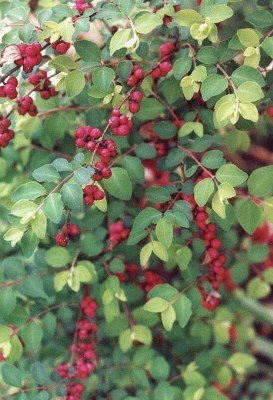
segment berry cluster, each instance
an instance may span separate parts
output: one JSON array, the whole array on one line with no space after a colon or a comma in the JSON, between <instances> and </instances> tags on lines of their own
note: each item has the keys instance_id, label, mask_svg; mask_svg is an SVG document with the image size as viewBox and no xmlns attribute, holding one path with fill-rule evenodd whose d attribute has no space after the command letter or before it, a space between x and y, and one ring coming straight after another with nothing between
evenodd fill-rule
<instances>
[{"instance_id":1,"label":"berry cluster","mask_svg":"<svg viewBox=\"0 0 273 400\"><path fill-rule=\"evenodd\" d=\"M160 284L163 284L164 282L160 275L155 272L150 270L146 270L139 278L137 281L136 285L142 290L147 293L154 287ZM125 271L121 273L116 273L115 276L117 276L120 282L127 283L125 282L130 283L135 280L138 276L138 271L139 273L140 269L137 265L133 264L126 264L125 267Z\"/></svg>"},{"instance_id":2,"label":"berry cluster","mask_svg":"<svg viewBox=\"0 0 273 400\"><path fill-rule=\"evenodd\" d=\"M263 269L272 268L273 266L273 234L268 223L264 223L264 224L257 228L253 234L252 235L252 241L253 243L257 243L267 245L269 246L269 254L267 259L260 264L260 267Z\"/></svg>"},{"instance_id":3,"label":"berry cluster","mask_svg":"<svg viewBox=\"0 0 273 400\"><path fill-rule=\"evenodd\" d=\"M137 113L138 112L140 108L140 104L143 97L142 93L139 91L136 91L132 92L129 98L129 111L133 114Z\"/></svg>"},{"instance_id":4,"label":"berry cluster","mask_svg":"<svg viewBox=\"0 0 273 400\"><path fill-rule=\"evenodd\" d=\"M267 110L267 114L271 117L273 118L273 106L270 106Z\"/></svg>"},{"instance_id":5,"label":"berry cluster","mask_svg":"<svg viewBox=\"0 0 273 400\"><path fill-rule=\"evenodd\" d=\"M109 121L109 125L112 131L113 135L122 136L126 136L129 134L131 130L133 125L131 119L124 115L122 115L118 109L114 109L111 114Z\"/></svg>"},{"instance_id":6,"label":"berry cluster","mask_svg":"<svg viewBox=\"0 0 273 400\"><path fill-rule=\"evenodd\" d=\"M216 236L216 226L214 223L208 222L209 215L206 211L206 207L199 207L196 203L193 195L188 195L182 194L181 196L183 200L187 201L190 205L194 218L196 224L199 229L199 235L204 241L206 252L203 264L207 264L209 269L207 274L199 279L198 286L199 291L202 297L202 305L209 310L212 311L220 305L220 295L218 292L220 284L224 283L227 290L233 291L234 286L228 270L224 268L227 258L220 252L220 248L223 242ZM211 293L207 293L203 285L204 282L210 282L212 289ZM208 176L206 172L203 172L201 177L196 181L198 182Z\"/></svg>"},{"instance_id":7,"label":"berry cluster","mask_svg":"<svg viewBox=\"0 0 273 400\"><path fill-rule=\"evenodd\" d=\"M18 45L19 53L20 51L21 58L15 60L15 64L21 67L22 65L24 72L28 73L32 72L34 66L40 64L41 60L42 62L42 57L41 53L42 49L41 45L39 43L35 42L36 43L28 44L30 45L23 43Z\"/></svg>"},{"instance_id":8,"label":"berry cluster","mask_svg":"<svg viewBox=\"0 0 273 400\"><path fill-rule=\"evenodd\" d=\"M146 270L144 273L143 278L139 285L140 288L147 293L153 288L156 286L164 283L163 279L160 276L160 275L153 271Z\"/></svg>"},{"instance_id":9,"label":"berry cluster","mask_svg":"<svg viewBox=\"0 0 273 400\"><path fill-rule=\"evenodd\" d=\"M112 246L117 246L120 242L124 241L128 238L130 231L130 229L124 226L123 222L124 221L120 220L116 222L111 224L109 228L109 240Z\"/></svg>"},{"instance_id":10,"label":"berry cluster","mask_svg":"<svg viewBox=\"0 0 273 400\"><path fill-rule=\"evenodd\" d=\"M18 106L17 110L20 115L26 115L27 113L31 116L36 116L38 112L37 108L33 101L33 99L29 96L25 96L25 97L17 101L18 105Z\"/></svg>"},{"instance_id":11,"label":"berry cluster","mask_svg":"<svg viewBox=\"0 0 273 400\"><path fill-rule=\"evenodd\" d=\"M172 64L170 60L165 58L171 55L175 48L175 45L171 42L167 42L160 45L159 52L160 57L164 59L164 61L159 62L157 66L152 70L151 75L153 79L158 79L158 78L166 76L172 69Z\"/></svg>"},{"instance_id":12,"label":"berry cluster","mask_svg":"<svg viewBox=\"0 0 273 400\"><path fill-rule=\"evenodd\" d=\"M7 81L7 82L0 86L0 97L4 98L5 97L9 98L10 99L14 99L17 97L18 93L17 89L18 83L18 82L17 78L13 77L10 77Z\"/></svg>"},{"instance_id":13,"label":"berry cluster","mask_svg":"<svg viewBox=\"0 0 273 400\"><path fill-rule=\"evenodd\" d=\"M75 0L75 2L76 4L74 8L78 11L81 16L87 9L92 8L92 5L85 0Z\"/></svg>"},{"instance_id":14,"label":"berry cluster","mask_svg":"<svg viewBox=\"0 0 273 400\"><path fill-rule=\"evenodd\" d=\"M111 178L111 170L108 166L111 160L117 153L116 146L114 141L110 139L101 139L102 133L99 129L89 126L85 126L76 129L74 136L76 140L75 142L77 147L81 148L85 148L89 151L95 151L96 155L100 155L100 161L94 164L95 172L93 176L93 181L100 181L104 178L105 179Z\"/></svg>"},{"instance_id":15,"label":"berry cluster","mask_svg":"<svg viewBox=\"0 0 273 400\"><path fill-rule=\"evenodd\" d=\"M66 223L58 234L57 234L55 239L56 243L57 244L62 247L66 247L68 244L69 240L72 240L76 238L80 235L80 230L78 226L74 224L68 223L67 224Z\"/></svg>"},{"instance_id":16,"label":"berry cluster","mask_svg":"<svg viewBox=\"0 0 273 400\"><path fill-rule=\"evenodd\" d=\"M137 84L141 83L145 76L145 72L144 71L141 67L137 66L134 66L132 70L131 74L128 79L127 82L128 86L132 87L137 85Z\"/></svg>"},{"instance_id":17,"label":"berry cluster","mask_svg":"<svg viewBox=\"0 0 273 400\"><path fill-rule=\"evenodd\" d=\"M51 46L55 51L56 53L62 55L66 53L70 47L70 43L67 42L63 40L58 40L52 43L51 42Z\"/></svg>"},{"instance_id":18,"label":"berry cluster","mask_svg":"<svg viewBox=\"0 0 273 400\"><path fill-rule=\"evenodd\" d=\"M96 185L92 184L93 185L88 185L84 187L83 192L83 198L84 204L88 205L92 205L94 201L98 200L102 200L105 196L105 193L101 190Z\"/></svg>"},{"instance_id":19,"label":"berry cluster","mask_svg":"<svg viewBox=\"0 0 273 400\"><path fill-rule=\"evenodd\" d=\"M70 362L66 364L60 364L57 366L57 370L61 378L68 380L66 386L67 391L66 398L68 400L79 400L85 389L85 385L73 380L87 380L95 368L97 357L95 347L97 342L96 333L98 329L98 325L93 321L88 318L95 318L97 308L97 304L92 297L86 295L82 300L80 305L83 317L77 322L75 336L78 340L70 348L73 362Z\"/></svg>"},{"instance_id":20,"label":"berry cluster","mask_svg":"<svg viewBox=\"0 0 273 400\"><path fill-rule=\"evenodd\" d=\"M120 273L116 273L114 274L119 280L119 281L124 283L133 281L137 276L138 272L139 269L137 265L133 264L127 264L126 263L124 272Z\"/></svg>"},{"instance_id":21,"label":"berry cluster","mask_svg":"<svg viewBox=\"0 0 273 400\"><path fill-rule=\"evenodd\" d=\"M8 118L4 118L0 113L0 149L2 146L2 148L6 147L11 139L13 139L14 135L14 131L8 128L10 127L11 122Z\"/></svg>"},{"instance_id":22,"label":"berry cluster","mask_svg":"<svg viewBox=\"0 0 273 400\"><path fill-rule=\"evenodd\" d=\"M41 93L40 94L40 95L42 99L48 99L52 97L57 95L57 93L54 87L52 85L51 87L51 82L47 75L47 72L43 70L39 70L38 72L32 75L28 78L29 83L35 86L34 90Z\"/></svg>"}]
</instances>

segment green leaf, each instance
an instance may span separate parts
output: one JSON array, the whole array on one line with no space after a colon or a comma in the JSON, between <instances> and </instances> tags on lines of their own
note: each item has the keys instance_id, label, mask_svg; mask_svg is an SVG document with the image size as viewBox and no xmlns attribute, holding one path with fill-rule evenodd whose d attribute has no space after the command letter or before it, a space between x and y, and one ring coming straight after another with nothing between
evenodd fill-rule
<instances>
[{"instance_id":1,"label":"green leaf","mask_svg":"<svg viewBox=\"0 0 273 400\"><path fill-rule=\"evenodd\" d=\"M23 340L24 341L26 350L32 353L37 353L40 347L43 336L43 331L41 327L35 322L33 322L26 325L21 329L20 334L20 335Z\"/></svg>"},{"instance_id":2,"label":"green leaf","mask_svg":"<svg viewBox=\"0 0 273 400\"><path fill-rule=\"evenodd\" d=\"M176 313L176 317L179 324L183 329L187 324L192 314L192 304L188 297L184 295L180 295L173 305L174 308Z\"/></svg>"},{"instance_id":3,"label":"green leaf","mask_svg":"<svg viewBox=\"0 0 273 400\"><path fill-rule=\"evenodd\" d=\"M265 84L264 78L258 70L247 65L242 65L233 72L231 76L232 80L236 87L240 86L243 83L250 81L256 82L262 88Z\"/></svg>"},{"instance_id":4,"label":"green leaf","mask_svg":"<svg viewBox=\"0 0 273 400\"><path fill-rule=\"evenodd\" d=\"M252 172L248 180L247 184L250 195L256 196L259 197L265 197L271 195L273 192L272 182L273 178L273 166L266 166L257 169Z\"/></svg>"},{"instance_id":5,"label":"green leaf","mask_svg":"<svg viewBox=\"0 0 273 400\"><path fill-rule=\"evenodd\" d=\"M22 385L22 378L19 369L12 365L6 364L5 363L2 367L2 376L5 383L13 387L21 387Z\"/></svg>"},{"instance_id":6,"label":"green leaf","mask_svg":"<svg viewBox=\"0 0 273 400\"><path fill-rule=\"evenodd\" d=\"M150 201L154 203L163 203L169 201L171 198L170 194L167 189L166 189L162 187L156 187L150 186L146 191L145 193L149 200Z\"/></svg>"},{"instance_id":7,"label":"green leaf","mask_svg":"<svg viewBox=\"0 0 273 400\"><path fill-rule=\"evenodd\" d=\"M46 164L34 170L32 175L35 180L39 182L47 182L56 181L60 179L60 176L57 170L53 165L49 164Z\"/></svg>"},{"instance_id":8,"label":"green leaf","mask_svg":"<svg viewBox=\"0 0 273 400\"><path fill-rule=\"evenodd\" d=\"M115 77L115 73L114 70L108 67L101 67L96 69L95 70L93 74L92 79L92 80L97 89L104 93L107 93L110 88L110 86L113 81Z\"/></svg>"},{"instance_id":9,"label":"green leaf","mask_svg":"<svg viewBox=\"0 0 273 400\"><path fill-rule=\"evenodd\" d=\"M132 182L139 183L143 183L145 179L144 173L144 169L143 165L139 159L139 158L127 155L128 156L123 157L122 162L122 166L127 172Z\"/></svg>"},{"instance_id":10,"label":"green leaf","mask_svg":"<svg viewBox=\"0 0 273 400\"><path fill-rule=\"evenodd\" d=\"M213 210L220 218L225 219L226 217L226 209L225 204L221 199L219 195L218 190L214 195L212 199L212 203L211 205Z\"/></svg>"},{"instance_id":11,"label":"green leaf","mask_svg":"<svg viewBox=\"0 0 273 400\"><path fill-rule=\"evenodd\" d=\"M39 243L39 240L36 234L32 231L27 231L22 238L21 243L21 248L24 255L27 258L31 257L32 255L35 251Z\"/></svg>"},{"instance_id":12,"label":"green leaf","mask_svg":"<svg viewBox=\"0 0 273 400\"><path fill-rule=\"evenodd\" d=\"M11 241L11 245L12 247L16 245L22 238L24 234L24 230L19 229L15 228L11 228L5 233L3 237L5 241Z\"/></svg>"},{"instance_id":13,"label":"green leaf","mask_svg":"<svg viewBox=\"0 0 273 400\"><path fill-rule=\"evenodd\" d=\"M223 182L219 187L218 189L218 193L221 201L223 201L227 199L232 198L236 196L236 192L232 185L227 182Z\"/></svg>"},{"instance_id":14,"label":"green leaf","mask_svg":"<svg viewBox=\"0 0 273 400\"><path fill-rule=\"evenodd\" d=\"M260 223L262 214L260 208L250 200L244 200L237 203L235 207L235 213L239 223L248 234L252 234L258 226Z\"/></svg>"},{"instance_id":15,"label":"green leaf","mask_svg":"<svg viewBox=\"0 0 273 400\"><path fill-rule=\"evenodd\" d=\"M260 39L259 36L255 30L248 28L244 29L239 29L237 32L238 37L241 43L246 47L258 47L260 43Z\"/></svg>"},{"instance_id":16,"label":"green leaf","mask_svg":"<svg viewBox=\"0 0 273 400\"><path fill-rule=\"evenodd\" d=\"M82 210L83 202L83 194L82 190L80 186L76 184L67 183L62 187L61 192L61 194L62 200L65 206L67 206L69 209L77 211L81 211Z\"/></svg>"},{"instance_id":17,"label":"green leaf","mask_svg":"<svg viewBox=\"0 0 273 400\"><path fill-rule=\"evenodd\" d=\"M31 221L31 227L33 231L37 236L40 239L44 239L46 233L47 225L47 220L45 215L43 211L41 210L39 210L35 215L35 219Z\"/></svg>"},{"instance_id":18,"label":"green leaf","mask_svg":"<svg viewBox=\"0 0 273 400\"><path fill-rule=\"evenodd\" d=\"M248 282L247 287L247 292L250 297L254 299L258 299L263 298L270 294L271 290L270 288L270 284L260 277L255 277Z\"/></svg>"},{"instance_id":19,"label":"green leaf","mask_svg":"<svg viewBox=\"0 0 273 400\"><path fill-rule=\"evenodd\" d=\"M62 55L52 58L54 59L49 62L49 65L58 71L60 71L68 73L70 71L68 70L73 70L77 69L77 64L72 60L69 57Z\"/></svg>"},{"instance_id":20,"label":"green leaf","mask_svg":"<svg viewBox=\"0 0 273 400\"><path fill-rule=\"evenodd\" d=\"M170 305L166 310L162 312L161 317L162 323L164 327L167 331L171 331L174 323L176 319L176 314L174 308Z\"/></svg>"},{"instance_id":21,"label":"green leaf","mask_svg":"<svg viewBox=\"0 0 273 400\"><path fill-rule=\"evenodd\" d=\"M204 80L201 86L201 94L204 101L208 101L211 97L219 95L227 89L228 83L227 79L223 76L216 74L211 74Z\"/></svg>"},{"instance_id":22,"label":"green leaf","mask_svg":"<svg viewBox=\"0 0 273 400\"><path fill-rule=\"evenodd\" d=\"M231 184L231 185L235 187L240 185L246 181L248 177L248 175L243 171L239 169L236 165L232 164L225 164L219 168L215 175L218 181L222 183L227 182Z\"/></svg>"},{"instance_id":23,"label":"green leaf","mask_svg":"<svg viewBox=\"0 0 273 400\"><path fill-rule=\"evenodd\" d=\"M146 303L143 308L146 312L147 311L155 313L166 311L169 306L170 305L168 301L167 301L162 298L158 297L154 297Z\"/></svg>"},{"instance_id":24,"label":"green leaf","mask_svg":"<svg viewBox=\"0 0 273 400\"><path fill-rule=\"evenodd\" d=\"M139 341L139 342L149 346L151 344L152 340L152 336L151 331L147 326L143 325L135 325L135 327L133 329L133 339Z\"/></svg>"},{"instance_id":25,"label":"green leaf","mask_svg":"<svg viewBox=\"0 0 273 400\"><path fill-rule=\"evenodd\" d=\"M273 58L273 37L271 37L267 38L267 39L263 41L262 46L263 50L272 58Z\"/></svg>"},{"instance_id":26,"label":"green leaf","mask_svg":"<svg viewBox=\"0 0 273 400\"><path fill-rule=\"evenodd\" d=\"M183 246L183 247L179 249L176 253L176 261L178 265L180 270L183 271L187 269L188 265L192 258L192 253L191 249L187 246Z\"/></svg>"},{"instance_id":27,"label":"green leaf","mask_svg":"<svg viewBox=\"0 0 273 400\"><path fill-rule=\"evenodd\" d=\"M58 193L53 193L48 196L45 199L43 203L43 209L47 218L48 218L53 222L55 223L59 223L61 219L63 210L63 204L61 199L61 195Z\"/></svg>"},{"instance_id":28,"label":"green leaf","mask_svg":"<svg viewBox=\"0 0 273 400\"><path fill-rule=\"evenodd\" d=\"M152 13L146 13L144 14L143 14L134 21L135 30L139 33L143 34L147 34L156 28L162 25L162 19L157 16L156 14Z\"/></svg>"},{"instance_id":29,"label":"green leaf","mask_svg":"<svg viewBox=\"0 0 273 400\"><path fill-rule=\"evenodd\" d=\"M159 241L161 243L167 248L168 248L171 246L173 239L173 228L172 224L168 222L163 218L159 220L156 226L156 234Z\"/></svg>"},{"instance_id":30,"label":"green leaf","mask_svg":"<svg viewBox=\"0 0 273 400\"><path fill-rule=\"evenodd\" d=\"M257 122L259 119L259 114L257 108L254 104L250 103L240 103L239 106L239 111L243 118L247 120L249 120L253 122Z\"/></svg>"},{"instance_id":31,"label":"green leaf","mask_svg":"<svg viewBox=\"0 0 273 400\"><path fill-rule=\"evenodd\" d=\"M126 170L122 168L118 167L114 167L110 170L112 170L112 176L108 179L104 179L103 181L105 189L113 196L120 199L125 200L130 200L130 199L132 195L132 185L130 179Z\"/></svg>"},{"instance_id":32,"label":"green leaf","mask_svg":"<svg viewBox=\"0 0 273 400\"><path fill-rule=\"evenodd\" d=\"M240 374L244 372L247 369L255 365L256 361L254 357L248 354L238 352L238 353L233 354L228 360L229 365L232 366L235 371Z\"/></svg>"},{"instance_id":33,"label":"green leaf","mask_svg":"<svg viewBox=\"0 0 273 400\"><path fill-rule=\"evenodd\" d=\"M45 194L46 190L43 186L36 182L29 182L19 186L12 194L11 198L13 201L17 201L23 199L34 200L39 197Z\"/></svg>"},{"instance_id":34,"label":"green leaf","mask_svg":"<svg viewBox=\"0 0 273 400\"><path fill-rule=\"evenodd\" d=\"M115 51L122 49L121 48L127 47L126 44L132 31L131 29L121 29L115 33L112 37L110 41L110 46L109 44L110 51L110 55L112 55L116 52Z\"/></svg>"},{"instance_id":35,"label":"green leaf","mask_svg":"<svg viewBox=\"0 0 273 400\"><path fill-rule=\"evenodd\" d=\"M214 6L210 11L208 15L205 14L206 17L209 17L211 22L214 23L218 23L232 17L233 13L233 10L229 7L228 6L223 4L219 4L219 5Z\"/></svg>"},{"instance_id":36,"label":"green leaf","mask_svg":"<svg viewBox=\"0 0 273 400\"><path fill-rule=\"evenodd\" d=\"M140 262L141 266L145 266L147 263L152 253L153 249L152 242L148 243L143 247L142 248L140 252Z\"/></svg>"},{"instance_id":37,"label":"green leaf","mask_svg":"<svg viewBox=\"0 0 273 400\"><path fill-rule=\"evenodd\" d=\"M207 168L214 169L216 169L223 165L225 162L224 158L223 157L223 152L219 150L212 150L208 151L202 156L201 161L202 165Z\"/></svg>"},{"instance_id":38,"label":"green leaf","mask_svg":"<svg viewBox=\"0 0 273 400\"><path fill-rule=\"evenodd\" d=\"M68 250L64 248L62 248L58 246L55 246L46 251L45 256L45 260L50 266L55 267L60 267L64 266L69 263L72 259L72 258Z\"/></svg>"},{"instance_id":39,"label":"green leaf","mask_svg":"<svg viewBox=\"0 0 273 400\"><path fill-rule=\"evenodd\" d=\"M251 81L247 81L243 83L237 88L237 95L240 101L249 103L257 101L263 98L264 94L258 83Z\"/></svg>"},{"instance_id":40,"label":"green leaf","mask_svg":"<svg viewBox=\"0 0 273 400\"><path fill-rule=\"evenodd\" d=\"M78 41L75 41L74 45L77 53L83 60L89 62L100 63L101 59L101 53L99 48L97 44L88 40L82 40Z\"/></svg>"},{"instance_id":41,"label":"green leaf","mask_svg":"<svg viewBox=\"0 0 273 400\"><path fill-rule=\"evenodd\" d=\"M183 124L183 125L179 130L179 136L183 137L188 135L192 132L193 132L199 137L203 137L204 128L202 123L198 122L187 122Z\"/></svg>"},{"instance_id":42,"label":"green leaf","mask_svg":"<svg viewBox=\"0 0 273 400\"><path fill-rule=\"evenodd\" d=\"M214 183L212 179L210 178L206 178L194 185L194 195L196 203L201 207L205 205L210 197L214 191Z\"/></svg>"},{"instance_id":43,"label":"green leaf","mask_svg":"<svg viewBox=\"0 0 273 400\"><path fill-rule=\"evenodd\" d=\"M152 241L152 250L157 257L163 261L168 261L169 258L167 249L166 248L163 244L158 241Z\"/></svg>"},{"instance_id":44,"label":"green leaf","mask_svg":"<svg viewBox=\"0 0 273 400\"><path fill-rule=\"evenodd\" d=\"M124 352L126 352L132 347L133 343L133 338L132 333L130 329L128 329L124 331L119 335L119 345L120 349Z\"/></svg>"},{"instance_id":45,"label":"green leaf","mask_svg":"<svg viewBox=\"0 0 273 400\"><path fill-rule=\"evenodd\" d=\"M66 77L65 80L65 84L66 90L68 97L74 97L81 93L84 88L86 83L85 81L85 77L83 72L79 70L78 70L70 72Z\"/></svg>"},{"instance_id":46,"label":"green leaf","mask_svg":"<svg viewBox=\"0 0 273 400\"><path fill-rule=\"evenodd\" d=\"M57 273L54 277L54 286L56 291L58 292L62 290L63 288L67 283L70 276L70 272L68 271L64 271Z\"/></svg>"},{"instance_id":47,"label":"green leaf","mask_svg":"<svg viewBox=\"0 0 273 400\"><path fill-rule=\"evenodd\" d=\"M13 333L14 333L12 328L8 327L9 326L1 325L0 323L0 343L6 342Z\"/></svg>"},{"instance_id":48,"label":"green leaf","mask_svg":"<svg viewBox=\"0 0 273 400\"><path fill-rule=\"evenodd\" d=\"M178 23L180 25L189 27L195 23L201 23L204 21L203 20L202 16L195 11L191 9L187 9L183 10L177 11L174 17L174 21Z\"/></svg>"},{"instance_id":49,"label":"green leaf","mask_svg":"<svg viewBox=\"0 0 273 400\"><path fill-rule=\"evenodd\" d=\"M135 153L139 158L144 159L151 159L155 158L156 154L156 150L154 146L150 145L147 143L140 143L137 147L135 151Z\"/></svg>"},{"instance_id":50,"label":"green leaf","mask_svg":"<svg viewBox=\"0 0 273 400\"><path fill-rule=\"evenodd\" d=\"M4 316L8 315L12 313L16 306L16 295L15 291L11 288L7 287L8 288L2 288L0 291L0 309Z\"/></svg>"}]
</instances>

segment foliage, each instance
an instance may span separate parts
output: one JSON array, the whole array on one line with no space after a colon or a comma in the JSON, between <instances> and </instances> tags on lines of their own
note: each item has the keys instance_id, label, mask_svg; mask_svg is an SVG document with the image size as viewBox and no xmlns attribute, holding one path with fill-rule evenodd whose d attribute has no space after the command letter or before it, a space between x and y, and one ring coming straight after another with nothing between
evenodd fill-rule
<instances>
[{"instance_id":1,"label":"foliage","mask_svg":"<svg viewBox=\"0 0 273 400\"><path fill-rule=\"evenodd\" d=\"M271 226L273 219L273 166L268 163L245 162L253 152L251 146L270 138L273 124L272 58L273 54L273 1L208 0L150 1L135 0L93 1L0 1L2 37L1 45L0 124L1 228L0 253L2 257L0 276L0 387L2 398L47 400L51 399L176 400L272 399L272 386L267 380L268 360L273 359L272 342L261 334L272 332L273 316L267 305L273 282L273 256ZM254 380L260 370L265 371L263 381Z\"/></svg>"}]
</instances>

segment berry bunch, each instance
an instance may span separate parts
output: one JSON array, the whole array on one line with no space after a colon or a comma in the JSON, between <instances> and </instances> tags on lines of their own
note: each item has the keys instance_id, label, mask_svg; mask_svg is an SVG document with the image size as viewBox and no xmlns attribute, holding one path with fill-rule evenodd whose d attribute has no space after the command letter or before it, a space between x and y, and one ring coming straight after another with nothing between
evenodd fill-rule
<instances>
[{"instance_id":1,"label":"berry bunch","mask_svg":"<svg viewBox=\"0 0 273 400\"><path fill-rule=\"evenodd\" d=\"M24 72L28 73L32 72L34 66L40 64L41 60L42 62L42 57L41 53L42 49L41 45L39 43L35 42L36 43L28 44L30 45L23 43L18 45L19 53L20 51L21 58L15 60L15 64L21 67L22 65Z\"/></svg>"},{"instance_id":2,"label":"berry bunch","mask_svg":"<svg viewBox=\"0 0 273 400\"><path fill-rule=\"evenodd\" d=\"M158 64L157 67L152 70L151 75L153 79L158 79L158 78L166 76L171 70L172 69L172 65L171 62L166 60L167 61L163 61Z\"/></svg>"},{"instance_id":3,"label":"berry bunch","mask_svg":"<svg viewBox=\"0 0 273 400\"><path fill-rule=\"evenodd\" d=\"M130 282L134 280L137 276L139 269L139 268L137 265L133 264L127 264L126 263L124 272L120 273L115 273L114 275L118 278L120 282Z\"/></svg>"},{"instance_id":4,"label":"berry bunch","mask_svg":"<svg viewBox=\"0 0 273 400\"><path fill-rule=\"evenodd\" d=\"M139 91L136 91L132 92L129 98L129 111L133 114L137 113L139 111L140 107L140 103L143 97L142 93Z\"/></svg>"},{"instance_id":5,"label":"berry bunch","mask_svg":"<svg viewBox=\"0 0 273 400\"><path fill-rule=\"evenodd\" d=\"M11 122L8 118L4 118L3 115L0 114L0 149L2 146L2 148L6 147L11 139L13 139L14 135L14 131L8 128L10 127Z\"/></svg>"},{"instance_id":6,"label":"berry bunch","mask_svg":"<svg viewBox=\"0 0 273 400\"><path fill-rule=\"evenodd\" d=\"M57 93L54 87L52 85L51 87L51 82L49 78L47 76L47 72L43 70L39 70L38 72L32 75L28 78L29 83L35 86L34 90L40 92L41 98L44 99L48 99L52 97L57 95Z\"/></svg>"},{"instance_id":7,"label":"berry bunch","mask_svg":"<svg viewBox=\"0 0 273 400\"><path fill-rule=\"evenodd\" d=\"M124 115L122 115L118 109L114 109L111 114L111 116L109 120L109 125L111 129L113 134L119 136L127 136L130 132L132 128L133 125L131 119Z\"/></svg>"},{"instance_id":8,"label":"berry bunch","mask_svg":"<svg viewBox=\"0 0 273 400\"><path fill-rule=\"evenodd\" d=\"M88 205L92 205L94 201L98 200L102 200L105 196L105 193L101 190L96 185L92 184L93 185L88 185L84 187L83 192L83 198L84 204Z\"/></svg>"},{"instance_id":9,"label":"berry bunch","mask_svg":"<svg viewBox=\"0 0 273 400\"><path fill-rule=\"evenodd\" d=\"M78 11L81 16L87 9L92 8L92 5L85 0L75 0L75 2L76 4L74 8Z\"/></svg>"},{"instance_id":10,"label":"berry bunch","mask_svg":"<svg viewBox=\"0 0 273 400\"><path fill-rule=\"evenodd\" d=\"M62 55L66 53L70 47L70 43L67 42L63 40L58 40L52 43L51 42L51 46L55 51L56 53Z\"/></svg>"},{"instance_id":11,"label":"berry bunch","mask_svg":"<svg viewBox=\"0 0 273 400\"><path fill-rule=\"evenodd\" d=\"M141 67L137 66L134 66L132 70L131 74L128 79L127 82L128 86L132 87L140 83L141 83L145 76L145 72L144 71Z\"/></svg>"},{"instance_id":12,"label":"berry bunch","mask_svg":"<svg viewBox=\"0 0 273 400\"><path fill-rule=\"evenodd\" d=\"M75 142L77 147L81 148L85 147L89 151L95 151L96 155L100 156L100 161L94 164L95 172L93 176L93 181L100 181L104 178L105 179L111 178L111 170L108 166L112 158L117 154L115 142L110 139L101 139L102 133L99 129L89 126L84 126L76 129L74 136L76 140Z\"/></svg>"},{"instance_id":13,"label":"berry bunch","mask_svg":"<svg viewBox=\"0 0 273 400\"><path fill-rule=\"evenodd\" d=\"M253 243L257 243L267 245L269 246L269 254L266 260L265 260L258 266L261 267L264 271L264 269L271 268L273 265L273 234L268 223L264 223L264 224L257 228L253 234L252 235L252 241Z\"/></svg>"},{"instance_id":14,"label":"berry bunch","mask_svg":"<svg viewBox=\"0 0 273 400\"><path fill-rule=\"evenodd\" d=\"M267 114L271 117L273 118L273 106L270 106L267 110Z\"/></svg>"},{"instance_id":15,"label":"berry bunch","mask_svg":"<svg viewBox=\"0 0 273 400\"><path fill-rule=\"evenodd\" d=\"M0 86L0 97L6 97L10 99L14 99L17 97L18 93L17 89L18 83L18 82L17 78L13 77L10 77L7 81L7 82Z\"/></svg>"},{"instance_id":16,"label":"berry bunch","mask_svg":"<svg viewBox=\"0 0 273 400\"><path fill-rule=\"evenodd\" d=\"M199 235L204 241L206 252L203 264L207 264L209 269L207 274L199 279L198 288L202 298L202 305L209 310L212 311L220 305L220 295L218 292L220 284L224 283L227 290L233 291L234 285L232 281L228 270L224 268L224 266L227 260L225 256L221 254L220 249L222 242L216 235L216 226L214 223L208 222L209 215L206 211L206 207L199 207L196 203L193 195L188 195L182 194L181 196L183 200L187 201L190 205L194 218L196 224L199 229ZM212 287L212 291L208 294L203 286L203 282L209 282ZM201 178L197 179L197 182L207 177L207 173L203 171Z\"/></svg>"},{"instance_id":17,"label":"berry bunch","mask_svg":"<svg viewBox=\"0 0 273 400\"><path fill-rule=\"evenodd\" d=\"M87 296L82 299L80 306L83 316L76 324L76 336L78 339L71 347L71 353L74 360L73 364L70 362L66 364L60 364L57 366L57 370L61 378L68 380L66 386L67 393L66 397L67 400L79 400L85 389L84 384L77 382L77 379L82 380L87 380L95 368L97 357L95 347L97 342L96 333L98 329L98 325L93 321L88 318L95 318L97 308L97 304L91 296Z\"/></svg>"},{"instance_id":18,"label":"berry bunch","mask_svg":"<svg viewBox=\"0 0 273 400\"><path fill-rule=\"evenodd\" d=\"M17 110L20 115L26 115L27 113L31 116L36 116L38 112L37 108L33 101L33 99L29 96L25 96L25 97L17 101L18 105L18 106Z\"/></svg>"},{"instance_id":19,"label":"berry bunch","mask_svg":"<svg viewBox=\"0 0 273 400\"><path fill-rule=\"evenodd\" d=\"M175 48L175 45L171 42L167 42L160 45L159 52L160 58L164 58L164 61L159 62L157 66L152 70L151 75L152 78L155 79L166 76L172 69L172 64L170 60L165 58L171 55L171 54Z\"/></svg>"},{"instance_id":20,"label":"berry bunch","mask_svg":"<svg viewBox=\"0 0 273 400\"><path fill-rule=\"evenodd\" d=\"M57 234L55 239L56 243L57 244L62 247L66 247L68 244L69 240L72 240L76 238L80 235L80 230L78 226L74 224L68 223L67 224L66 223L58 234Z\"/></svg>"},{"instance_id":21,"label":"berry bunch","mask_svg":"<svg viewBox=\"0 0 273 400\"><path fill-rule=\"evenodd\" d=\"M140 282L139 287L144 291L147 293L153 288L156 286L164 283L163 279L160 276L160 275L155 272L148 270L147 269L144 273L143 280Z\"/></svg>"},{"instance_id":22,"label":"berry bunch","mask_svg":"<svg viewBox=\"0 0 273 400\"><path fill-rule=\"evenodd\" d=\"M123 222L124 221L120 220L116 222L111 224L109 228L109 240L112 246L117 246L120 242L124 241L128 238L130 231L130 229L124 226Z\"/></svg>"}]
</instances>

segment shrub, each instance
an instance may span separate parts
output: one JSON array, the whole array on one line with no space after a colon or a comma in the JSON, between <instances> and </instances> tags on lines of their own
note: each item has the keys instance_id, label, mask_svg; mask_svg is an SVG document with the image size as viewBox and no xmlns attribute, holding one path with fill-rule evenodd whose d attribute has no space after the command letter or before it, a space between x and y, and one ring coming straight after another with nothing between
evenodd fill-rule
<instances>
[{"instance_id":1,"label":"shrub","mask_svg":"<svg viewBox=\"0 0 273 400\"><path fill-rule=\"evenodd\" d=\"M45 400L49 399L178 400L264 399L272 393L272 386L268 380L268 361L273 353L270 337L273 319L267 307L273 278L272 222L273 218L273 173L270 138L273 122L272 88L273 26L272 1L253 2L216 0L144 1L138 0L90 1L16 1L0 3L3 25L0 97L1 232L0 251L3 258L0 274L0 350L2 398Z\"/></svg>"}]
</instances>

